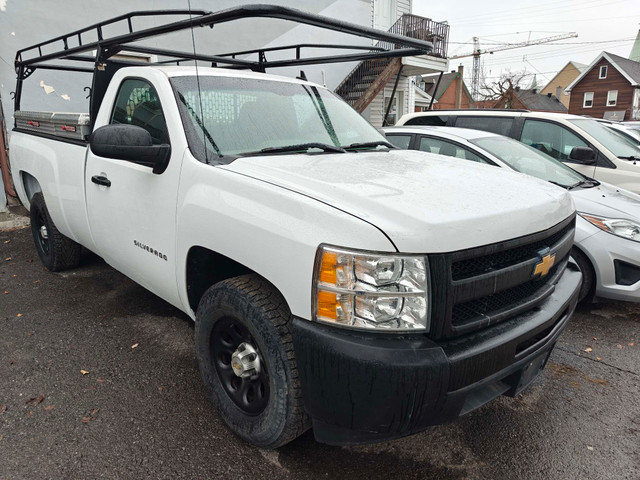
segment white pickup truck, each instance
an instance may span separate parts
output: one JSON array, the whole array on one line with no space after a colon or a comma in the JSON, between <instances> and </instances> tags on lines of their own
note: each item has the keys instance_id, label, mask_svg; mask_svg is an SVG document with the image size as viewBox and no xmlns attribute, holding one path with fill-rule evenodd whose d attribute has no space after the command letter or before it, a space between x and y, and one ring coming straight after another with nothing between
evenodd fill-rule
<instances>
[{"instance_id":1,"label":"white pickup truck","mask_svg":"<svg viewBox=\"0 0 640 480\"><path fill-rule=\"evenodd\" d=\"M30 208L35 246L46 268L55 271L78 266L82 246L103 257L107 263L192 317L195 322L196 353L203 379L222 418L243 440L270 449L291 441L312 425L318 441L335 444L365 443L404 436L464 414L502 394L515 396L540 373L575 307L582 275L570 256L576 218L571 198L563 189L513 172L452 162L429 153L395 150L370 124L330 91L307 81L229 69L152 65L120 67L109 81L95 116L16 111L11 141L13 176L21 201Z\"/></svg>"}]
</instances>

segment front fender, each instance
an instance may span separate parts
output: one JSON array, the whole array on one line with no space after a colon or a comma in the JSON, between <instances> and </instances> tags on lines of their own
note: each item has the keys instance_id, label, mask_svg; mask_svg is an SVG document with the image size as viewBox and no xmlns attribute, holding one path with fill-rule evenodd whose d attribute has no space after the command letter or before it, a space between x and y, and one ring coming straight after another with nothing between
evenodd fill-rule
<instances>
[{"instance_id":1,"label":"front fender","mask_svg":"<svg viewBox=\"0 0 640 480\"><path fill-rule=\"evenodd\" d=\"M257 179L199 162L188 153L183 168L178 202L177 223L177 257L181 263L178 267L178 287L185 311L194 316L188 301L186 279L186 259L191 246L202 246L232 259L266 278L283 294L294 316L311 319L311 297L312 277L316 250L319 244L326 243L354 248L394 252L395 248L382 232L369 223L317 200Z\"/></svg>"}]
</instances>

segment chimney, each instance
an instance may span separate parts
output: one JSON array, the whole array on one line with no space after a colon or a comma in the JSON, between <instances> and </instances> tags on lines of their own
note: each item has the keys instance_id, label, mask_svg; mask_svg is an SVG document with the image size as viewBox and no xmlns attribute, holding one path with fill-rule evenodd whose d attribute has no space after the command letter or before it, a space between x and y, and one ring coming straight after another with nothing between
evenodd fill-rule
<instances>
[{"instance_id":1,"label":"chimney","mask_svg":"<svg viewBox=\"0 0 640 480\"><path fill-rule=\"evenodd\" d=\"M563 90L562 86L558 86L556 89L556 97L559 98L560 98Z\"/></svg>"},{"instance_id":2,"label":"chimney","mask_svg":"<svg viewBox=\"0 0 640 480\"><path fill-rule=\"evenodd\" d=\"M537 89L535 88L533 88L532 91L533 94L536 94L537 93Z\"/></svg>"},{"instance_id":3,"label":"chimney","mask_svg":"<svg viewBox=\"0 0 640 480\"><path fill-rule=\"evenodd\" d=\"M547 93L548 98L551 98L552 94L550 91L549 93Z\"/></svg>"},{"instance_id":4,"label":"chimney","mask_svg":"<svg viewBox=\"0 0 640 480\"><path fill-rule=\"evenodd\" d=\"M515 91L518 92L520 91L520 86L515 86Z\"/></svg>"},{"instance_id":5,"label":"chimney","mask_svg":"<svg viewBox=\"0 0 640 480\"><path fill-rule=\"evenodd\" d=\"M456 81L456 95L455 108L457 109L461 108L462 104L463 79L464 68L463 65L459 65L458 69L458 73Z\"/></svg>"}]
</instances>

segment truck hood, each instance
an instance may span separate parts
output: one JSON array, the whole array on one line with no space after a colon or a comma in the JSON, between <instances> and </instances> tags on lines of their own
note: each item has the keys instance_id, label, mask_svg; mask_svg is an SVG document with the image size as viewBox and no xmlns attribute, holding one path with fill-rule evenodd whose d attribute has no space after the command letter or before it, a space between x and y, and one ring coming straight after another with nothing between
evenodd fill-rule
<instances>
[{"instance_id":1,"label":"truck hood","mask_svg":"<svg viewBox=\"0 0 640 480\"><path fill-rule=\"evenodd\" d=\"M574 210L571 197L565 190L543 181L504 169L468 162L457 162L438 155L418 151L395 150L388 152L367 152L336 154L283 155L239 158L223 168L283 187L313 198L356 216L376 226L384 232L402 252L430 253L454 251L502 241L547 229L571 215Z\"/></svg>"},{"instance_id":2,"label":"truck hood","mask_svg":"<svg viewBox=\"0 0 640 480\"><path fill-rule=\"evenodd\" d=\"M611 218L623 218L633 220L640 221L640 195L631 192L606 183L601 183L598 187L586 188L578 188L570 192L574 200L577 212L601 216Z\"/></svg>"}]
</instances>

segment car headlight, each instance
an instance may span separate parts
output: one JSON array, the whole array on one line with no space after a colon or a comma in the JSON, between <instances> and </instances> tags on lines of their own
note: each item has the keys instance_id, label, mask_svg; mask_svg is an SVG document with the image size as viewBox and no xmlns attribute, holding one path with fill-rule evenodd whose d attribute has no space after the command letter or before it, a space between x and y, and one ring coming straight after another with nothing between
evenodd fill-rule
<instances>
[{"instance_id":1,"label":"car headlight","mask_svg":"<svg viewBox=\"0 0 640 480\"><path fill-rule=\"evenodd\" d=\"M425 255L386 254L361 251L354 251L328 246L320 246L317 251L313 283L313 301L314 319L321 322L357 328L394 331L420 330L425 331L429 329L428 268Z\"/></svg>"},{"instance_id":2,"label":"car headlight","mask_svg":"<svg viewBox=\"0 0 640 480\"><path fill-rule=\"evenodd\" d=\"M623 219L614 219L597 216L584 213L579 213L580 216L595 226L607 232L617 236L635 241L640 243L640 223L631 220Z\"/></svg>"}]
</instances>

